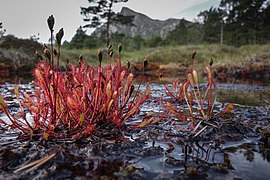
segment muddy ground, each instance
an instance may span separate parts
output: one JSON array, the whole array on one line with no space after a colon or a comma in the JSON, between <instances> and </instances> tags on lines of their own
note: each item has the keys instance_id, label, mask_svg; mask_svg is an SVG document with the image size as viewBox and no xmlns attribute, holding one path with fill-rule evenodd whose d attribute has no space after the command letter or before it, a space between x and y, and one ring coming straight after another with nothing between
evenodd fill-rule
<instances>
[{"instance_id":1,"label":"muddy ground","mask_svg":"<svg viewBox=\"0 0 270 180\"><path fill-rule=\"evenodd\" d=\"M154 124L140 129L136 129L128 127L122 129L117 133L100 132L93 135L93 137L76 141L42 141L37 139L30 141L23 141L17 140L18 134L10 131L6 132L6 127L1 126L0 131L0 141L1 145L0 156L0 179L268 179L270 175L270 107L266 102L262 100L261 106L252 106L236 104L234 110L222 118L214 118L209 122L216 126L210 126L202 122L199 129L208 126L202 133L195 137L196 132L192 132L189 128L191 124L186 122L179 122L172 119L174 118L166 118ZM137 117L141 119L144 114L151 111L156 112L160 110L156 108L155 103L160 95L165 95L160 90L161 86L153 84L152 87L154 95L141 109L141 116ZM50 155L54 156L38 167L28 172L29 168L16 172L20 168L30 163ZM217 107L224 107L226 103L218 102ZM5 92L2 85L0 89ZM6 83L5 87L10 87Z\"/></svg>"}]
</instances>

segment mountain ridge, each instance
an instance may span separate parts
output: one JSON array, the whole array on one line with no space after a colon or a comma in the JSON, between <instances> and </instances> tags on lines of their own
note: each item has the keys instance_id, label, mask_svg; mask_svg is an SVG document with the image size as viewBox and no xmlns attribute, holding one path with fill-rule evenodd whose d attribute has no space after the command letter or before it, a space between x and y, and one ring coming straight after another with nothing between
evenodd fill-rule
<instances>
[{"instance_id":1,"label":"mountain ridge","mask_svg":"<svg viewBox=\"0 0 270 180\"><path fill-rule=\"evenodd\" d=\"M120 12L121 15L128 16L134 16L134 18L133 22L134 26L128 25L124 25L116 24L112 23L110 26L110 34L118 32L119 33L123 33L127 35L132 37L137 36L141 36L142 38L149 39L153 37L158 36L162 38L165 38L168 33L169 32L175 29L176 26L182 21L188 21L184 19L180 19L170 18L166 20L161 20L153 19L144 14L135 11L127 7L123 7ZM102 31L106 30L104 25L99 28L97 28L94 32L95 34L100 35Z\"/></svg>"}]
</instances>

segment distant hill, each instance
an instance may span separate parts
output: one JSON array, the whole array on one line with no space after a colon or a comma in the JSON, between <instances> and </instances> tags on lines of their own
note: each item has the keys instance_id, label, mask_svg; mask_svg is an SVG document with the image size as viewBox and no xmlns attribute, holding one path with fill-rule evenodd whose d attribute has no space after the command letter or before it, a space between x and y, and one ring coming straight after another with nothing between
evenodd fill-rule
<instances>
[{"instance_id":1,"label":"distant hill","mask_svg":"<svg viewBox=\"0 0 270 180\"><path fill-rule=\"evenodd\" d=\"M116 33L116 32L125 34L132 37L136 36L140 36L146 39L148 39L155 36L159 36L163 38L169 33L167 32L174 30L176 26L177 25L182 21L187 21L183 19L175 19L171 18L163 21L159 20L155 20L141 13L136 12L126 7L123 7L120 13L121 14L127 16L134 16L134 20L133 22L134 26L126 25L115 24L111 24L110 31L110 33ZM100 35L103 29L104 30L105 30L105 26L101 26L101 27L96 29L94 33L98 35Z\"/></svg>"},{"instance_id":2,"label":"distant hill","mask_svg":"<svg viewBox=\"0 0 270 180\"><path fill-rule=\"evenodd\" d=\"M35 55L35 51L37 50L41 52L43 46L39 43L38 42L27 39L20 39L15 37L11 35L7 35L9 36L4 36L0 38L0 77L1 75L1 70L5 69L6 70L12 72L16 71L19 72L31 72L31 70L35 65L37 62Z\"/></svg>"}]
</instances>

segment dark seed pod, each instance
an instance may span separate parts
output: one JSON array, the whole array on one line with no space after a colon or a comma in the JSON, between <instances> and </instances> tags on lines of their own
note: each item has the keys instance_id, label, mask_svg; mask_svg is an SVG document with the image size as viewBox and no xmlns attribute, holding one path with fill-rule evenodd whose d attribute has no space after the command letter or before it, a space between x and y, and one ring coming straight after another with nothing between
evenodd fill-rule
<instances>
[{"instance_id":1,"label":"dark seed pod","mask_svg":"<svg viewBox=\"0 0 270 180\"><path fill-rule=\"evenodd\" d=\"M193 60L195 58L196 52L197 51L193 51L192 58Z\"/></svg>"},{"instance_id":2,"label":"dark seed pod","mask_svg":"<svg viewBox=\"0 0 270 180\"><path fill-rule=\"evenodd\" d=\"M213 64L213 59L211 57L209 61L209 66L211 67Z\"/></svg>"},{"instance_id":3,"label":"dark seed pod","mask_svg":"<svg viewBox=\"0 0 270 180\"><path fill-rule=\"evenodd\" d=\"M146 58L145 58L143 63L143 67L146 68L148 64L148 62Z\"/></svg>"},{"instance_id":4,"label":"dark seed pod","mask_svg":"<svg viewBox=\"0 0 270 180\"><path fill-rule=\"evenodd\" d=\"M55 21L53 15L49 16L49 18L47 20L48 25L51 32L52 34L53 30L53 29Z\"/></svg>"},{"instance_id":5,"label":"dark seed pod","mask_svg":"<svg viewBox=\"0 0 270 180\"><path fill-rule=\"evenodd\" d=\"M45 56L48 60L51 60L51 54L49 49L45 47L43 51L43 52Z\"/></svg>"},{"instance_id":6,"label":"dark seed pod","mask_svg":"<svg viewBox=\"0 0 270 180\"><path fill-rule=\"evenodd\" d=\"M122 44L120 43L118 44L118 48L119 54L120 54L122 50Z\"/></svg>"},{"instance_id":7,"label":"dark seed pod","mask_svg":"<svg viewBox=\"0 0 270 180\"><path fill-rule=\"evenodd\" d=\"M79 57L80 62L81 61L83 60L83 56L81 54Z\"/></svg>"},{"instance_id":8,"label":"dark seed pod","mask_svg":"<svg viewBox=\"0 0 270 180\"><path fill-rule=\"evenodd\" d=\"M78 60L79 65L80 67L83 61L83 56L81 54L79 57L79 62Z\"/></svg>"},{"instance_id":9,"label":"dark seed pod","mask_svg":"<svg viewBox=\"0 0 270 180\"><path fill-rule=\"evenodd\" d=\"M102 53L101 49L99 49L97 54L98 56L99 64L101 67L102 57Z\"/></svg>"},{"instance_id":10,"label":"dark seed pod","mask_svg":"<svg viewBox=\"0 0 270 180\"><path fill-rule=\"evenodd\" d=\"M108 52L110 52L112 49L112 44L109 44L108 48Z\"/></svg>"},{"instance_id":11,"label":"dark seed pod","mask_svg":"<svg viewBox=\"0 0 270 180\"><path fill-rule=\"evenodd\" d=\"M127 61L127 68L130 69L130 61Z\"/></svg>"},{"instance_id":12,"label":"dark seed pod","mask_svg":"<svg viewBox=\"0 0 270 180\"><path fill-rule=\"evenodd\" d=\"M57 56L58 53L56 49L53 49L54 56Z\"/></svg>"},{"instance_id":13,"label":"dark seed pod","mask_svg":"<svg viewBox=\"0 0 270 180\"><path fill-rule=\"evenodd\" d=\"M46 48L48 48L46 44L44 42L43 46L43 50Z\"/></svg>"},{"instance_id":14,"label":"dark seed pod","mask_svg":"<svg viewBox=\"0 0 270 180\"><path fill-rule=\"evenodd\" d=\"M111 58L112 56L113 58L113 53L114 53L112 49L109 54Z\"/></svg>"},{"instance_id":15,"label":"dark seed pod","mask_svg":"<svg viewBox=\"0 0 270 180\"><path fill-rule=\"evenodd\" d=\"M57 34L56 32L56 39L58 46L61 46L61 41L64 35L64 31L62 27Z\"/></svg>"}]
</instances>

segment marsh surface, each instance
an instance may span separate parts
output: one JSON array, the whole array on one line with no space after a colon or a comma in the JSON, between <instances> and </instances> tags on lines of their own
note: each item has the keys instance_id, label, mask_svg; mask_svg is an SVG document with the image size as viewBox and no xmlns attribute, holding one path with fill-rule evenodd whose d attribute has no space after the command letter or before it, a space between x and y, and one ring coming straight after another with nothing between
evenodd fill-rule
<instances>
[{"instance_id":1,"label":"marsh surface","mask_svg":"<svg viewBox=\"0 0 270 180\"><path fill-rule=\"evenodd\" d=\"M169 118L159 122L140 129L127 128L122 130L123 135L114 135L97 133L90 139L83 139L75 142L71 141L42 141L38 140L26 141L18 141L16 132L6 130L4 126L0 126L0 141L1 145L0 156L0 179L15 179L19 178L26 179L32 178L43 179L105 178L114 179L163 179L188 179L192 178L209 179L268 179L270 175L270 107L265 101L270 99L270 84L251 81L243 81L233 80L227 83L222 82L218 84L219 93L216 105L217 111L229 103L236 103L235 107L232 112L221 118L216 120L218 128L209 127L196 138L191 138L194 134L187 128L191 125L187 122L179 122ZM150 83L153 97L144 104L137 119L142 119L148 112L161 113L163 108L157 104L160 98L171 100L165 93L163 83ZM11 112L16 112L18 106L12 91L14 84L6 82L0 85L0 93L4 95ZM14 174L15 170L32 162L47 156L56 152L55 157L31 172L23 174L24 170ZM19 84L21 90L31 92L34 85L31 81L30 83ZM6 120L3 112L0 119ZM143 84L141 90L146 89Z\"/></svg>"}]
</instances>

